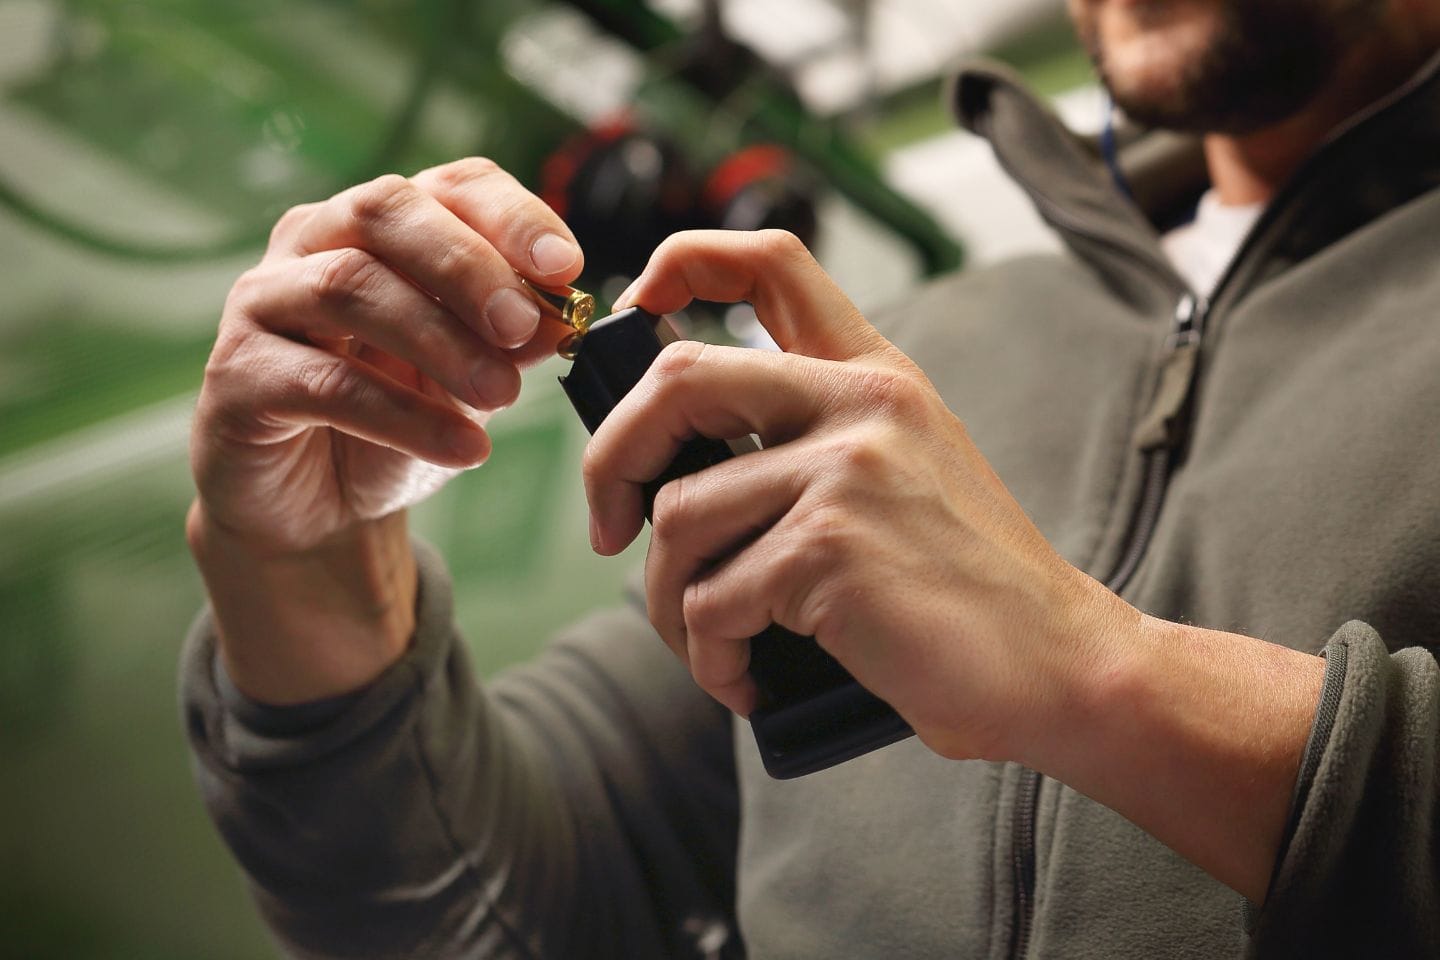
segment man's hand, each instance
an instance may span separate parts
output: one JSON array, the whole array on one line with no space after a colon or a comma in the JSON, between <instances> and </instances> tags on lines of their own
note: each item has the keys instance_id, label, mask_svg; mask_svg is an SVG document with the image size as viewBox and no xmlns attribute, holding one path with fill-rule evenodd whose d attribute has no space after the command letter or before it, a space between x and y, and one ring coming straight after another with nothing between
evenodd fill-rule
<instances>
[{"instance_id":1,"label":"man's hand","mask_svg":"<svg viewBox=\"0 0 1440 960\"><path fill-rule=\"evenodd\" d=\"M920 370L873 329L794 238L782 233L697 232L675 236L661 247L626 298L654 312L676 311L692 299L749 300L785 354L685 343L673 344L595 434L584 465L597 549L610 554L626 546L642 524L640 484L660 472L687 437L759 435L766 449L667 484L657 496L646 578L650 619L705 689L742 715L754 706L746 640L772 621L815 638L865 685L897 709L931 748L949 757L1022 757L1049 720L1067 707L1076 676L1104 668L1111 642L1140 615L1058 556L1014 501Z\"/></svg>"},{"instance_id":2,"label":"man's hand","mask_svg":"<svg viewBox=\"0 0 1440 960\"><path fill-rule=\"evenodd\" d=\"M469 158L406 178L389 175L345 191L327 201L296 207L280 218L261 263L237 281L226 304L195 416L190 456L198 490L186 530L210 591L225 662L240 688L262 699L288 703L342 692L367 682L402 653L412 627L416 578L402 511L489 454L486 415L515 401L521 365L549 354L563 329L539 329L539 309L519 285L516 273L545 284L567 283L582 270L581 253L568 229L546 206L490 161Z\"/></svg>"},{"instance_id":3,"label":"man's hand","mask_svg":"<svg viewBox=\"0 0 1440 960\"><path fill-rule=\"evenodd\" d=\"M646 578L650 618L704 688L742 715L754 704L753 684L746 675L749 637L773 621L815 638L863 684L898 710L927 745L946 757L1018 760L1114 809L1250 899L1263 901L1323 678L1321 659L1253 639L1146 617L1059 557L1025 516L921 372L863 320L793 236L718 232L681 234L664 244L623 300L663 314L696 299L749 301L786 354L686 344L672 345L597 431L586 454L586 480L596 549L612 554L633 538L642 523L640 484L659 474L686 437L760 435L767 448L666 484L656 498Z\"/></svg>"}]
</instances>

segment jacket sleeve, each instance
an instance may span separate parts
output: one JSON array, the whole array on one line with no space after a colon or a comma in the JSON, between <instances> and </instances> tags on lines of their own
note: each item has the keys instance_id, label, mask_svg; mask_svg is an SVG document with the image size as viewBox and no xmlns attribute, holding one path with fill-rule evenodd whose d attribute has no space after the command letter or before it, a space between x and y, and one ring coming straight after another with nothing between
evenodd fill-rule
<instances>
[{"instance_id":1,"label":"jacket sleeve","mask_svg":"<svg viewBox=\"0 0 1440 960\"><path fill-rule=\"evenodd\" d=\"M1328 663L1316 720L1302 761L1290 829L1263 908L1247 910L1249 957L1440 957L1440 776L1440 673L1433 650L1414 646L1391 653L1372 627L1352 621L1329 640L1325 653Z\"/></svg>"},{"instance_id":2,"label":"jacket sleeve","mask_svg":"<svg viewBox=\"0 0 1440 960\"><path fill-rule=\"evenodd\" d=\"M557 639L537 660L479 687L452 621L449 581L435 555L420 547L421 583L416 638L408 655L361 694L297 710L274 710L244 700L219 671L208 616L202 613L188 639L182 665L182 709L204 803L249 878L261 912L287 951L301 957L551 958L695 956L702 952L739 956L733 918L737 809L730 715L699 691L634 608L596 615Z\"/></svg>"}]
</instances>

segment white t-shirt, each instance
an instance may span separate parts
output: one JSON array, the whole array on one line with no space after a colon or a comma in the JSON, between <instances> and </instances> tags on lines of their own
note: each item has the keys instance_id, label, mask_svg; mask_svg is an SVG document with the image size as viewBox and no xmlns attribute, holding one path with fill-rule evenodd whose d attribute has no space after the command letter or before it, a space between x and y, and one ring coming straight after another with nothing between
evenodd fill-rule
<instances>
[{"instance_id":1,"label":"white t-shirt","mask_svg":"<svg viewBox=\"0 0 1440 960\"><path fill-rule=\"evenodd\" d=\"M1223 205L1212 188L1201 197L1194 220L1167 233L1162 237L1162 247L1182 277L1188 281L1194 291L1204 296L1210 295L1264 208L1264 203L1233 206Z\"/></svg>"}]
</instances>

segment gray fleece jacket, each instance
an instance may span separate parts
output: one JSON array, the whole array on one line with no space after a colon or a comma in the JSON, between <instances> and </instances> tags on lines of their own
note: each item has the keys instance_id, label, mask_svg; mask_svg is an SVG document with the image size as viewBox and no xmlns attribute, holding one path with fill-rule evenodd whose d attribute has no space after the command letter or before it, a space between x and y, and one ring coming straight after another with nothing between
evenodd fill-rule
<instances>
[{"instance_id":1,"label":"gray fleece jacket","mask_svg":"<svg viewBox=\"0 0 1440 960\"><path fill-rule=\"evenodd\" d=\"M412 652L370 688L343 701L278 712L244 701L217 670L208 618L198 620L183 659L183 709L204 801L252 881L259 907L288 951L302 957L650 958L655 957L1440 957L1440 866L1435 839L1440 685L1433 645L1440 640L1440 153L1440 85L1435 67L1336 134L1298 173L1262 217L1208 307L1196 305L1160 252L1150 219L1120 195L1098 162L1001 69L968 70L954 88L961 121L988 138L1068 249L938 282L880 323L921 364L1032 518L1066 558L1157 616L1231 630L1329 657L1321 705L1303 761L1288 835L1263 909L1256 909L1117 815L1059 783L1005 763L943 761L912 739L794 782L766 778L747 729L699 692L651 631L637 602L595 615L558 638L533 662L478 686L452 621L448 581L439 560L423 550L419 624Z\"/></svg>"}]
</instances>

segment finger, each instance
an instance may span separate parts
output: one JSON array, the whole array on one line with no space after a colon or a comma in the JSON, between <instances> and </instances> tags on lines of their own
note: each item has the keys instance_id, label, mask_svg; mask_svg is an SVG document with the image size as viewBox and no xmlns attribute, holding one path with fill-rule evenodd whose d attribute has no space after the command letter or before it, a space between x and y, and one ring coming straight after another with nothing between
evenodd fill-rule
<instances>
[{"instance_id":1,"label":"finger","mask_svg":"<svg viewBox=\"0 0 1440 960\"><path fill-rule=\"evenodd\" d=\"M683 604L688 660L692 675L703 689L739 714L748 716L756 706L757 690L748 672L751 653L750 639L776 623L804 636L814 633L812 614L804 606L826 560L797 537L791 519L799 504L757 539L692 581L684 589Z\"/></svg>"},{"instance_id":2,"label":"finger","mask_svg":"<svg viewBox=\"0 0 1440 960\"><path fill-rule=\"evenodd\" d=\"M439 303L425 295L372 255L353 247L263 263L237 282L231 304L257 324L291 339L354 338L413 365L467 405L483 410L494 410L514 402L520 388L520 377L515 365L505 353L485 343Z\"/></svg>"},{"instance_id":3,"label":"finger","mask_svg":"<svg viewBox=\"0 0 1440 960\"><path fill-rule=\"evenodd\" d=\"M514 270L530 279L549 284L566 284L580 275L583 267L583 255L572 233L548 205L523 187L515 178L492 161L481 158L468 158L421 171L411 181L432 195L491 244Z\"/></svg>"},{"instance_id":4,"label":"finger","mask_svg":"<svg viewBox=\"0 0 1440 960\"><path fill-rule=\"evenodd\" d=\"M850 359L877 354L890 355L894 350L867 321L794 235L777 229L754 232L707 230L676 233L658 247L641 275L614 305L617 310L636 303L653 313L675 313L695 299L723 302L748 301L755 307L757 317L783 351L828 359Z\"/></svg>"},{"instance_id":5,"label":"finger","mask_svg":"<svg viewBox=\"0 0 1440 960\"><path fill-rule=\"evenodd\" d=\"M532 297L521 288L517 275L489 242L428 193L398 175L388 175L339 193L314 211L294 235L290 253L301 258L317 252L349 248L364 250L440 301L452 313L496 347L515 347L529 340L538 326L541 311Z\"/></svg>"},{"instance_id":6,"label":"finger","mask_svg":"<svg viewBox=\"0 0 1440 960\"><path fill-rule=\"evenodd\" d=\"M776 623L802 636L815 635L823 596L818 586L827 580L825 572L831 560L798 534L803 523L794 519L804 508L803 500L755 541L688 583L683 596L684 620L692 674L713 695L720 696L712 687L733 691L737 685L745 686L738 672L748 670L750 651L748 640ZM737 649L737 639L747 638L742 650Z\"/></svg>"},{"instance_id":7,"label":"finger","mask_svg":"<svg viewBox=\"0 0 1440 960\"><path fill-rule=\"evenodd\" d=\"M697 684L710 695L738 715L748 717L756 706L757 688L748 672L750 652L750 638L705 638L697 634L687 639L687 661L691 673Z\"/></svg>"},{"instance_id":8,"label":"finger","mask_svg":"<svg viewBox=\"0 0 1440 960\"><path fill-rule=\"evenodd\" d=\"M682 341L667 346L644 377L612 410L587 446L583 467L586 493L598 535L596 546L600 553L618 552L638 533L644 518L640 485L661 474L687 440L697 435L723 439L758 434L767 446L778 445L805 431L817 418L837 384L826 382L845 375L844 367L782 354Z\"/></svg>"},{"instance_id":9,"label":"finger","mask_svg":"<svg viewBox=\"0 0 1440 960\"><path fill-rule=\"evenodd\" d=\"M486 432L452 405L403 384L354 357L286 340L254 326L237 335L234 346L218 347L207 370L205 398L211 422L227 425L226 432L245 442L261 444L282 442L311 427L330 427L344 433L444 467L469 467L484 461L491 447Z\"/></svg>"},{"instance_id":10,"label":"finger","mask_svg":"<svg viewBox=\"0 0 1440 960\"><path fill-rule=\"evenodd\" d=\"M504 352L519 369L524 370L538 363L556 356L559 344L575 333L570 326L559 323L542 323L532 338L518 347L508 349Z\"/></svg>"},{"instance_id":11,"label":"finger","mask_svg":"<svg viewBox=\"0 0 1440 960\"><path fill-rule=\"evenodd\" d=\"M288 209L277 221L270 233L264 260L274 257L290 255L296 240L304 227L322 204L318 202L298 204Z\"/></svg>"},{"instance_id":12,"label":"finger","mask_svg":"<svg viewBox=\"0 0 1440 960\"><path fill-rule=\"evenodd\" d=\"M712 565L755 539L793 507L810 478L802 452L788 446L747 455L675 480L662 487L655 500L645 572L648 617L666 643L679 652L686 642L683 602L686 587Z\"/></svg>"}]
</instances>

